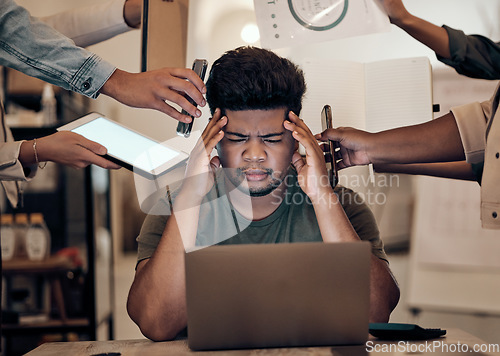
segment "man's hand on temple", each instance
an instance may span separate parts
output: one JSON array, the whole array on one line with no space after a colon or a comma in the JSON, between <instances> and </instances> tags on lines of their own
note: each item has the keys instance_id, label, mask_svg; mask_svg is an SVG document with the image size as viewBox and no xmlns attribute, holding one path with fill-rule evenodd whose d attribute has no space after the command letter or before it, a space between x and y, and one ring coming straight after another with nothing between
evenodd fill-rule
<instances>
[{"instance_id":1,"label":"man's hand on temple","mask_svg":"<svg viewBox=\"0 0 500 356\"><path fill-rule=\"evenodd\" d=\"M214 114L191 153L187 164L184 182L181 191L193 196L193 199L200 200L207 194L214 184L214 172L220 165L219 157L215 156L211 160L210 156L216 145L224 136L222 129L227 124L227 116L221 117L221 113L220 109L216 109Z\"/></svg>"}]
</instances>

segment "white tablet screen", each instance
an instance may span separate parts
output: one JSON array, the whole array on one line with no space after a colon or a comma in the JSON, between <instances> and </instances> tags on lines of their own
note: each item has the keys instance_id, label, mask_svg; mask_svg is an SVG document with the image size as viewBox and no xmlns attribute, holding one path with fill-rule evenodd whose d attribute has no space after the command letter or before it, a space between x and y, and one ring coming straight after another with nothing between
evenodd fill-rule
<instances>
[{"instance_id":1,"label":"white tablet screen","mask_svg":"<svg viewBox=\"0 0 500 356\"><path fill-rule=\"evenodd\" d=\"M96 119L83 125L71 130L72 131L81 135L106 147L109 155L117 158L141 169L149 172L179 155L179 153L154 141L140 135L120 125L114 123L101 117Z\"/></svg>"}]
</instances>

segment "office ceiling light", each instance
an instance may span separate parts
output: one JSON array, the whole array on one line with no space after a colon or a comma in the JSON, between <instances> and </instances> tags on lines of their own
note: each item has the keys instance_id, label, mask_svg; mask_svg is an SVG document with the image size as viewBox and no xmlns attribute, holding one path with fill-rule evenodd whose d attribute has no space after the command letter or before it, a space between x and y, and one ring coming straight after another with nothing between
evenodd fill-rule
<instances>
[{"instance_id":1,"label":"office ceiling light","mask_svg":"<svg viewBox=\"0 0 500 356\"><path fill-rule=\"evenodd\" d=\"M242 28L241 33L241 37L244 42L248 44L253 44L259 40L260 39L260 35L259 30L256 24L254 23L248 23Z\"/></svg>"}]
</instances>

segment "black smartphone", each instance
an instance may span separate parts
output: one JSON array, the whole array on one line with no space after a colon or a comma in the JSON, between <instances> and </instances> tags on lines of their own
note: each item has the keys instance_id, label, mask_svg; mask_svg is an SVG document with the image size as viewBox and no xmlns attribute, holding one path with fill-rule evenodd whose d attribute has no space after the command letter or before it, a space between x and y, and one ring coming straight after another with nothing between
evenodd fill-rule
<instances>
[{"instance_id":1,"label":"black smartphone","mask_svg":"<svg viewBox=\"0 0 500 356\"><path fill-rule=\"evenodd\" d=\"M412 340L425 340L437 338L446 335L446 330L438 328L435 329L431 328L423 328L416 324L396 323L369 323L369 333L379 339L391 341Z\"/></svg>"},{"instance_id":2,"label":"black smartphone","mask_svg":"<svg viewBox=\"0 0 500 356\"><path fill-rule=\"evenodd\" d=\"M334 187L337 185L338 181L337 166L336 167L335 153L336 145L334 141L329 141L326 143L327 149L324 154L330 182L331 186ZM322 129L323 131L330 128L333 128L332 119L332 110L330 105L325 105L322 110L321 115Z\"/></svg>"},{"instance_id":3,"label":"black smartphone","mask_svg":"<svg viewBox=\"0 0 500 356\"><path fill-rule=\"evenodd\" d=\"M191 132L194 120L194 116L191 115L184 110L182 110L182 114L191 116L192 120L190 123L179 122L176 131L179 136L189 137ZM208 64L207 60L203 59L195 59L192 68L195 73L203 80L205 76ZM188 96L186 96L190 103L196 106L196 102Z\"/></svg>"}]
</instances>

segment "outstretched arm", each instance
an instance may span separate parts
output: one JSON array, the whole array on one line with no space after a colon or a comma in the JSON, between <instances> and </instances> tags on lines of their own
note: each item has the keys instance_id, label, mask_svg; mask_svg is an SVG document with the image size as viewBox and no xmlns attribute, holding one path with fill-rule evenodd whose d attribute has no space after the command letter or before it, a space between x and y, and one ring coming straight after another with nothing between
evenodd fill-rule
<instances>
[{"instance_id":1,"label":"outstretched arm","mask_svg":"<svg viewBox=\"0 0 500 356\"><path fill-rule=\"evenodd\" d=\"M450 58L449 39L447 31L443 28L424 20L409 13L403 4L402 0L380 0L381 3L389 16L391 23L399 27L420 42L432 49L440 56L446 58Z\"/></svg>"},{"instance_id":2,"label":"outstretched arm","mask_svg":"<svg viewBox=\"0 0 500 356\"><path fill-rule=\"evenodd\" d=\"M36 143L32 140L22 142L19 153L19 160L24 167L30 166L38 162L50 161L76 168L83 168L91 164L94 164L107 169L118 169L120 166L102 157L108 152L105 147L78 134L71 132L58 132L51 135L36 139Z\"/></svg>"},{"instance_id":3,"label":"outstretched arm","mask_svg":"<svg viewBox=\"0 0 500 356\"><path fill-rule=\"evenodd\" d=\"M401 0L379 0L382 5L388 14L391 22L405 31L410 35L434 51L437 55L438 60L456 69L458 73L469 77L485 79L500 79L500 67L499 63L500 53L500 45L485 36L477 35L466 35L463 31L451 28L447 26L440 27L411 14L406 9Z\"/></svg>"},{"instance_id":4,"label":"outstretched arm","mask_svg":"<svg viewBox=\"0 0 500 356\"><path fill-rule=\"evenodd\" d=\"M465 154L457 124L451 112L439 118L422 124L393 129L376 133L371 133L351 128L328 129L315 137L323 141L329 140L337 141L340 147L336 158L340 160L338 164L339 169L357 165L399 163L397 164L418 163L443 162L461 161L465 159Z\"/></svg>"},{"instance_id":5,"label":"outstretched arm","mask_svg":"<svg viewBox=\"0 0 500 356\"><path fill-rule=\"evenodd\" d=\"M393 173L400 174L423 175L446 178L475 181L476 177L470 164L464 161L458 161L454 162L442 162L418 164L374 164L374 170L379 173Z\"/></svg>"}]
</instances>

